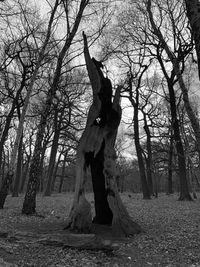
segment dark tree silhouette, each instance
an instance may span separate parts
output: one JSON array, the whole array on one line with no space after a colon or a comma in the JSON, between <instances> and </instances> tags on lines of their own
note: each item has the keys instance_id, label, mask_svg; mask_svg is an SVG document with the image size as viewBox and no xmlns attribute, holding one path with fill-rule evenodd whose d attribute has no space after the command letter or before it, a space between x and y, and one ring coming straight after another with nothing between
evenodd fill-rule
<instances>
[{"instance_id":1,"label":"dark tree silhouette","mask_svg":"<svg viewBox=\"0 0 200 267\"><path fill-rule=\"evenodd\" d=\"M84 232L89 231L92 225L91 204L86 200L84 192L84 187L86 180L85 170L90 166L91 170L95 204L95 216L92 223L95 223L112 226L112 230L116 235L125 236L141 232L140 226L136 223L132 221L120 198L117 187L116 179L117 175L116 168L116 155L114 147L117 131L121 117L121 108L119 104L120 96L120 87L117 88L113 101L112 100L112 86L110 80L104 76L101 70L102 64L91 58L88 49L87 39L83 32L84 44L84 53L88 72L93 92L93 102L90 108L88 115L86 127L80 140L77 151L76 174L76 181L75 196L68 223L67 228Z\"/></svg>"}]
</instances>

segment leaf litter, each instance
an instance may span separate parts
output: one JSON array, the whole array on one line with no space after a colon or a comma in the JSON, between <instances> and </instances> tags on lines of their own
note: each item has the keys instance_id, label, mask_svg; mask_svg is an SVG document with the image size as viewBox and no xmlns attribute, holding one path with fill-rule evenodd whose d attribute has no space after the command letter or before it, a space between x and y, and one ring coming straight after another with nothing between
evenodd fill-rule
<instances>
[{"instance_id":1,"label":"leaf litter","mask_svg":"<svg viewBox=\"0 0 200 267\"><path fill-rule=\"evenodd\" d=\"M47 242L46 235L53 236L64 228L70 209L73 199L73 194L69 193L65 194L54 194L50 197L37 196L37 211L38 216L25 216L21 214L21 209L23 201L23 196L16 198L8 197L4 209L0 211L1 218L0 223L0 267L46 267L89 266L94 267L98 266L129 267L134 266L138 267L159 266L174 267L179 266L187 267L185 266L195 267L200 266L200 194L198 199L192 202L178 201L178 194L168 196L164 194L160 194L159 198L150 200L143 200L141 194L122 193L122 199L134 221L140 224L143 229L143 233L128 238L124 241L118 242L115 250L111 251L107 250L89 250L66 247L58 240L53 239L54 242ZM88 199L93 202L92 194L88 194Z\"/></svg>"}]
</instances>

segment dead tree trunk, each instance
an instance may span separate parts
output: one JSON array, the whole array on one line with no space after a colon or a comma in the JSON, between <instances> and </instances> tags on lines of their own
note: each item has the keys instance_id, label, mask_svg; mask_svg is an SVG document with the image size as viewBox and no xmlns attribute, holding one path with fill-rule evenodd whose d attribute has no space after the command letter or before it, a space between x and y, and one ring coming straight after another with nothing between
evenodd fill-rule
<instances>
[{"instance_id":1,"label":"dead tree trunk","mask_svg":"<svg viewBox=\"0 0 200 267\"><path fill-rule=\"evenodd\" d=\"M95 205L95 211L96 215L93 220L95 223L111 225L114 233L121 236L125 236L137 233L141 231L140 226L132 221L121 201L118 191L116 181L116 154L114 149L114 145L121 116L121 109L119 104L120 94L119 86L112 102L112 86L110 80L104 76L101 70L102 64L94 59L91 59L89 54L86 36L83 33L84 43L84 53L88 72L93 92L93 102L89 112L85 130L80 140L77 151L76 174L76 182L74 202L71 210L68 223L67 228L84 232L89 231L91 227L92 221L91 207L84 194L84 187L86 180L85 174L87 167L91 168Z\"/></svg>"}]
</instances>

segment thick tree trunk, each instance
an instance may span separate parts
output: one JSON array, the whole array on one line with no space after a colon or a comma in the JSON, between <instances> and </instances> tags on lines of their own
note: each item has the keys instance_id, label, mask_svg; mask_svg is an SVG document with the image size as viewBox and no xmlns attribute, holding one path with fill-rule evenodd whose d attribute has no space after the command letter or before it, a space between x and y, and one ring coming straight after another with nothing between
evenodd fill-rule
<instances>
[{"instance_id":1,"label":"thick tree trunk","mask_svg":"<svg viewBox=\"0 0 200 267\"><path fill-rule=\"evenodd\" d=\"M93 103L89 110L87 122L85 130L82 136L77 150L76 173L76 182L74 202L71 210L67 227L79 231L85 232L90 230L92 221L91 207L84 194L84 187L86 180L86 175L85 175L87 167L91 167L95 204L95 209L96 215L94 218L94 222L104 224L111 224L113 232L118 235L124 236L134 234L141 231L139 225L133 222L127 212L120 198L117 187L116 180L116 166L115 162L116 158L114 147L118 126L121 118L121 109L119 105L120 89L118 88L115 95L114 101L111 100L112 94L111 84L108 78L104 77L101 71L100 66L101 63L91 59L89 54L86 37L84 34L84 52L87 68L93 91ZM105 217L104 211L105 212L107 217Z\"/></svg>"},{"instance_id":2,"label":"thick tree trunk","mask_svg":"<svg viewBox=\"0 0 200 267\"><path fill-rule=\"evenodd\" d=\"M104 165L104 158L105 140L102 144L102 145L100 150L94 158L94 153L90 152L86 153L85 158L86 156L86 160L90 162L91 171L93 188L94 193L95 209L95 217L93 218L93 222L100 224L105 224L111 225L112 221L113 215L108 203L107 197L107 193L105 184Z\"/></svg>"},{"instance_id":3,"label":"thick tree trunk","mask_svg":"<svg viewBox=\"0 0 200 267\"><path fill-rule=\"evenodd\" d=\"M199 0L185 0L187 12L187 14L192 30L192 34L195 42L195 46L198 60L199 78L200 80L200 4Z\"/></svg>"},{"instance_id":4,"label":"thick tree trunk","mask_svg":"<svg viewBox=\"0 0 200 267\"><path fill-rule=\"evenodd\" d=\"M39 188L39 175L40 171L38 167L40 166L41 145L43 139L43 135L45 124L42 124L42 120L41 120L36 138L36 141L33 155L30 167L29 175L29 179L25 196L23 204L22 213L25 214L30 215L35 213L36 203L36 195L37 191Z\"/></svg>"}]
</instances>

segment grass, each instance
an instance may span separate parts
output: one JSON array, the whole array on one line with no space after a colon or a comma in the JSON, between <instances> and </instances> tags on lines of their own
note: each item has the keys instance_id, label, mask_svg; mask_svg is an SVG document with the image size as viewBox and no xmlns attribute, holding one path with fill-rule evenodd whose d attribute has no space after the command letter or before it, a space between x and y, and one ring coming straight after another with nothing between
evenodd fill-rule
<instances>
[{"instance_id":1,"label":"grass","mask_svg":"<svg viewBox=\"0 0 200 267\"><path fill-rule=\"evenodd\" d=\"M190 202L185 202L177 201L178 195L176 194L168 196L162 193L158 199L147 200L143 200L141 194L126 193L122 194L122 199L134 221L140 224L144 232L131 238L127 238L127 242L119 243L119 249L111 254L101 251L91 251L72 249L53 246L46 246L34 241L34 233L39 235L45 231L50 233L59 230L64 226L72 204L73 196L70 192L66 194L55 194L50 197L37 196L37 212L44 217L27 216L21 215L21 209L23 201L23 196L16 198L8 196L4 209L0 211L0 232L7 232L12 233L14 237L17 231L29 233L29 237L23 240L9 240L4 238L0 238L0 266L4 266L5 262L9 262L16 265L9 265L23 267L28 266L43 267L90 266L111 266L115 267L122 266L134 266L138 267L155 266L166 266L170 267L179 266L200 266L200 194L197 200ZM88 198L92 203L92 195L88 194Z\"/></svg>"}]
</instances>

